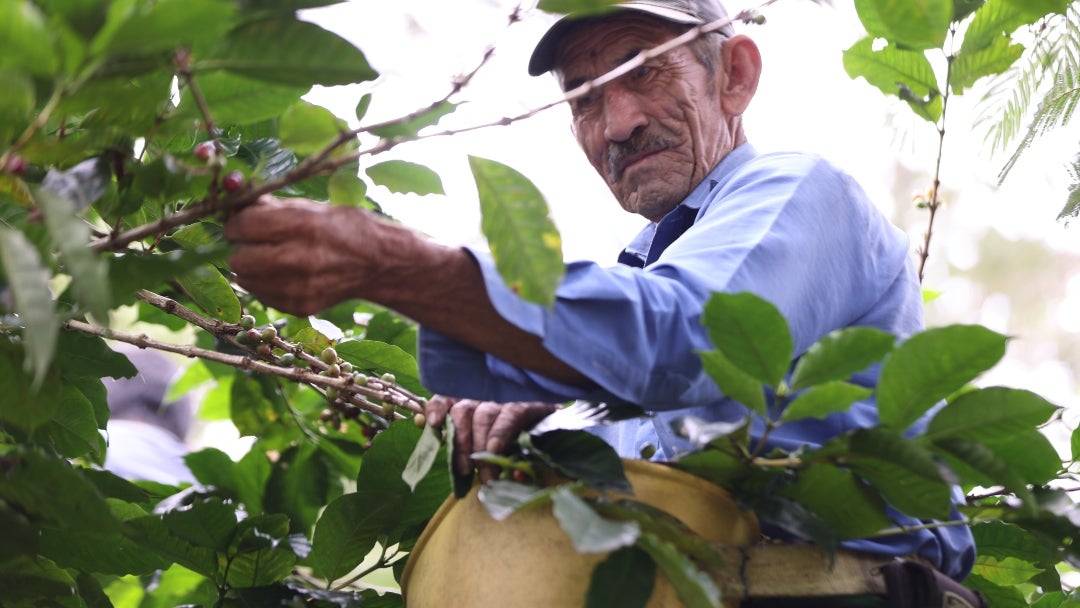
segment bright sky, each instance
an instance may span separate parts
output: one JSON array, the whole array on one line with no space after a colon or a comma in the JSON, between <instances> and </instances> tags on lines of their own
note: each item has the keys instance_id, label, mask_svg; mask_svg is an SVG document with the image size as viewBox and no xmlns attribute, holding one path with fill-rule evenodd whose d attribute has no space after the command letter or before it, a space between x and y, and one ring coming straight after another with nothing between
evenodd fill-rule
<instances>
[{"instance_id":1,"label":"bright sky","mask_svg":"<svg viewBox=\"0 0 1080 608\"><path fill-rule=\"evenodd\" d=\"M924 174L928 188L937 148L937 132L862 81L852 81L842 69L841 51L863 35L850 0L836 0L832 9L807 0L783 0L765 11L765 26L740 26L762 49L765 74L746 120L747 135L758 150L803 149L819 153L855 176L875 201L911 235L913 252L925 229L925 217L909 212L911 192L894 192L899 175ZM470 102L442 122L445 127L473 125L524 112L559 96L551 77L530 78L525 71L528 55L552 17L530 10L523 22L507 27L505 21L517 3L512 0L399 0L395 3L354 1L309 13L310 19L358 44L381 75L376 84L314 91L309 97L355 123L354 107L362 92L376 91L367 121L398 117L444 95L454 75L472 70L490 44L497 53L462 96ZM971 128L977 94L952 99L950 128L942 176L945 194L964 194L941 212L925 284L944 293L927 311L931 322L978 322L1007 333L1016 314L1006 294L991 294L949 270L970 268L978 259L975 239L992 228L1008 240L1036 240L1071 261L1053 330L1074 338L1080 331L1080 238L1054 219L1064 202L1068 177L1063 166L1075 151L1076 132L1062 131L1039 146L1048 153L1030 156L1000 190L995 177L1004 159L988 159L980 133ZM500 160L527 175L544 193L563 238L565 258L609 262L645 221L621 211L570 137L568 111L561 106L514 125L402 146L387 156L427 164L442 175L448 196L392 196L377 190L372 193L392 215L448 244L480 244L478 203L466 160L468 153ZM1009 357L990 378L993 382L1035 390L1062 405L1078 403L1075 372L1062 362L1049 340L1029 340L1026 345L1041 352ZM758 2L730 0L728 9L754 7Z\"/></svg>"}]
</instances>

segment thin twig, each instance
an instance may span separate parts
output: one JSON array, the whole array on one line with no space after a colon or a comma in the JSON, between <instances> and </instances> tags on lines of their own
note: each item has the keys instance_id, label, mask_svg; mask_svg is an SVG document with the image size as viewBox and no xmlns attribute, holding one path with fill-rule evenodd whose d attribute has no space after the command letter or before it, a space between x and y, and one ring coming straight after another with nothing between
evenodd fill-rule
<instances>
[{"instance_id":1,"label":"thin twig","mask_svg":"<svg viewBox=\"0 0 1080 608\"><path fill-rule=\"evenodd\" d=\"M947 55L946 60L947 64L944 90L942 94L942 113L938 124L939 144L934 176L927 208L929 212L927 229L924 235L924 242L918 250L919 259L918 278L920 285L924 279L924 272L929 253L936 213L941 204L940 195L940 178L946 130L946 119L951 86L950 87L951 74L955 55ZM955 37L956 25L950 27L950 40Z\"/></svg>"}]
</instances>

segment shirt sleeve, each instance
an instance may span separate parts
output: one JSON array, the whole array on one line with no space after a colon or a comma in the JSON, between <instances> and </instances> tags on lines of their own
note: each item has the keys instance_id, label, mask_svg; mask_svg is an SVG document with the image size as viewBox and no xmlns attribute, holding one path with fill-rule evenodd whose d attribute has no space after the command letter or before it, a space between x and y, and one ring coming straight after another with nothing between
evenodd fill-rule
<instances>
[{"instance_id":1,"label":"shirt sleeve","mask_svg":"<svg viewBox=\"0 0 1080 608\"><path fill-rule=\"evenodd\" d=\"M853 181L817 157L802 155L771 155L754 159L712 189L702 203L696 223L647 268L603 267L591 262L570 263L551 309L524 301L506 287L487 254L472 252L483 274L488 295L499 314L514 325L541 338L545 349L593 381L594 387L582 389L563 385L457 344L429 330L420 330L421 373L429 389L449 395L496 400L598 398L606 396L625 400L654 411L703 406L723 398L713 382L703 373L697 351L712 349L699 316L710 293L750 291L774 303L789 321L798 354L823 335L868 315L908 263L906 238L880 215ZM922 317L908 327L881 327L887 331L911 333Z\"/></svg>"}]
</instances>

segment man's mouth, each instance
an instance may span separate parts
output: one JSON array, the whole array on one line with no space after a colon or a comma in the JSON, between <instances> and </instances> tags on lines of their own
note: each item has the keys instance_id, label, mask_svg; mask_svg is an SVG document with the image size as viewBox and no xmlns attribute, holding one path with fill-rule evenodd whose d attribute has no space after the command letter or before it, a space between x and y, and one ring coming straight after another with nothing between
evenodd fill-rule
<instances>
[{"instance_id":1,"label":"man's mouth","mask_svg":"<svg viewBox=\"0 0 1080 608\"><path fill-rule=\"evenodd\" d=\"M629 168L667 149L665 145L648 150L638 152L628 155L615 158L610 164L611 174L614 181L620 180Z\"/></svg>"}]
</instances>

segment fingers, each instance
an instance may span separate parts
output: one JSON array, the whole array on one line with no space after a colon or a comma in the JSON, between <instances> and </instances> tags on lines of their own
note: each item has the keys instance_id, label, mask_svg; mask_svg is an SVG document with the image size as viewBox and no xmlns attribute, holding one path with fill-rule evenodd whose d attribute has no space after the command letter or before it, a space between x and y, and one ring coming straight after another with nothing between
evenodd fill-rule
<instances>
[{"instance_id":1,"label":"fingers","mask_svg":"<svg viewBox=\"0 0 1080 608\"><path fill-rule=\"evenodd\" d=\"M443 396L436 396L428 401L425 414L432 425L442 427L448 415L455 427L453 458L454 469L460 474L468 474L474 465L470 455L484 451L496 454L505 454L516 441L518 434L534 425L541 419L557 409L555 405L541 402L516 402L503 404L464 399L458 400ZM482 483L496 478L499 469L485 463L478 463L477 470Z\"/></svg>"}]
</instances>

